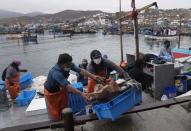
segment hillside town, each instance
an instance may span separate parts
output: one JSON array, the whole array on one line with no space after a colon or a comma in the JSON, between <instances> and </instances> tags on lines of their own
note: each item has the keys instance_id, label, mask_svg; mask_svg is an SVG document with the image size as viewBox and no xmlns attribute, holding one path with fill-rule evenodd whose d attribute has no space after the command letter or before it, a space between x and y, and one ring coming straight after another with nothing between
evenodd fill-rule
<instances>
[{"instance_id":1,"label":"hillside town","mask_svg":"<svg viewBox=\"0 0 191 131\"><path fill-rule=\"evenodd\" d=\"M98 11L77 11L67 10L53 15L46 15L30 17L24 16L20 17L0 19L0 34L9 34L26 32L27 31L32 33L43 34L45 29L50 32L77 33L96 33L100 29L104 29L105 33L112 34L119 34L119 21L115 20L117 14ZM165 10L149 9L145 11L138 14L138 20L140 32L146 28L153 26L166 27L176 28L181 26L181 35L191 35L191 9L173 9ZM131 18L130 18L122 22L122 33L133 34L133 22Z\"/></svg>"}]
</instances>

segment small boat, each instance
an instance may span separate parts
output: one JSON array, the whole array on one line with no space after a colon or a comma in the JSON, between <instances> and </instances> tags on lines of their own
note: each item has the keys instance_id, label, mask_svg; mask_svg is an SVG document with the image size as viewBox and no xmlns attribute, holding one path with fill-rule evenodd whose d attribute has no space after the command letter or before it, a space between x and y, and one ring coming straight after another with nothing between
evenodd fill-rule
<instances>
[{"instance_id":1,"label":"small boat","mask_svg":"<svg viewBox=\"0 0 191 131\"><path fill-rule=\"evenodd\" d=\"M6 39L10 40L14 40L19 39L23 36L20 34L11 34L7 36Z\"/></svg>"},{"instance_id":2,"label":"small boat","mask_svg":"<svg viewBox=\"0 0 191 131\"><path fill-rule=\"evenodd\" d=\"M143 32L145 36L145 39L150 40L155 40L162 41L166 40L173 41L178 40L178 32L176 28L163 27L155 26L157 27L148 28L144 29Z\"/></svg>"},{"instance_id":3,"label":"small boat","mask_svg":"<svg viewBox=\"0 0 191 131\"><path fill-rule=\"evenodd\" d=\"M23 32L22 35L24 36L21 37L23 41L23 43L36 42L34 43L38 44L38 41L37 34L32 34L28 32Z\"/></svg>"},{"instance_id":4,"label":"small boat","mask_svg":"<svg viewBox=\"0 0 191 131\"><path fill-rule=\"evenodd\" d=\"M149 35L145 35L145 39L150 40L155 40L164 41L165 40L174 41L178 40L178 39L177 35L173 35L161 36Z\"/></svg>"},{"instance_id":5,"label":"small boat","mask_svg":"<svg viewBox=\"0 0 191 131\"><path fill-rule=\"evenodd\" d=\"M62 34L58 34L57 37L72 37L72 34L70 33L63 34L62 32Z\"/></svg>"},{"instance_id":6,"label":"small boat","mask_svg":"<svg viewBox=\"0 0 191 131\"><path fill-rule=\"evenodd\" d=\"M174 47L171 51L174 58L177 59L175 58L180 58L184 57L191 56L191 49L175 48Z\"/></svg>"}]
</instances>

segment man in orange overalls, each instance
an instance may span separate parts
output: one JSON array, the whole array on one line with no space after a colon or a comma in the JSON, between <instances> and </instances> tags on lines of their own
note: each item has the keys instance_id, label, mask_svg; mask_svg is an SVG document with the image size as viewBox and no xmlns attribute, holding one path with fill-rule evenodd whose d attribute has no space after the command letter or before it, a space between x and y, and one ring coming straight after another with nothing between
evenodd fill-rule
<instances>
[{"instance_id":1,"label":"man in orange overalls","mask_svg":"<svg viewBox=\"0 0 191 131\"><path fill-rule=\"evenodd\" d=\"M24 72L28 71L25 69L19 69L19 67L21 64L21 62L17 60L14 61L7 67L6 72L6 77L5 81L6 87L7 88L11 98L12 99L14 100L17 96L20 90L20 86L19 82L20 76L20 72Z\"/></svg>"},{"instance_id":2,"label":"man in orange overalls","mask_svg":"<svg viewBox=\"0 0 191 131\"><path fill-rule=\"evenodd\" d=\"M113 62L108 59L103 58L101 52L97 50L93 50L90 55L91 61L89 65L88 66L87 70L91 73L99 76L105 79L105 80L109 78L110 72L114 71L113 70L117 71L120 75L121 76L127 80L130 79L129 75L120 67L118 66ZM94 92L94 88L96 83L97 83L96 81L90 78L88 78L88 93L90 93Z\"/></svg>"},{"instance_id":3,"label":"man in orange overalls","mask_svg":"<svg viewBox=\"0 0 191 131\"><path fill-rule=\"evenodd\" d=\"M72 91L72 92L80 95L85 99L87 99L87 96L82 92L72 87L72 86L68 80L67 79L69 76L70 69L71 70L80 74L83 75L87 76L97 81L102 82L103 80L99 77L90 73L87 71L83 69L78 67L73 63L72 62L72 58L69 54L63 53L65 54L60 54L57 64L50 70L48 75L47 80L44 85L45 89L45 98L48 110L49 116L52 121L57 121L61 119L61 111L68 106L68 90Z\"/></svg>"}]
</instances>

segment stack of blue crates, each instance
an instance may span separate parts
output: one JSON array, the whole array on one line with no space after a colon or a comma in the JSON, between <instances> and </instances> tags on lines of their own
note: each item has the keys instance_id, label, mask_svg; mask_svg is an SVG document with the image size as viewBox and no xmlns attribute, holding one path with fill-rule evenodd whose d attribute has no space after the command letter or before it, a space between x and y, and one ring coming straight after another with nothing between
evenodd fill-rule
<instances>
[{"instance_id":1,"label":"stack of blue crates","mask_svg":"<svg viewBox=\"0 0 191 131\"><path fill-rule=\"evenodd\" d=\"M72 110L74 114L78 112L82 112L80 113L78 114L80 115L85 114L85 109L86 103L85 101L80 95L72 93L73 92L69 92L69 107L73 109ZM82 92L83 92L83 86L81 82L78 82L73 84L71 85Z\"/></svg>"},{"instance_id":2,"label":"stack of blue crates","mask_svg":"<svg viewBox=\"0 0 191 131\"><path fill-rule=\"evenodd\" d=\"M0 81L0 104L4 104L7 99L7 95L5 86L5 82L1 80Z\"/></svg>"},{"instance_id":3,"label":"stack of blue crates","mask_svg":"<svg viewBox=\"0 0 191 131\"><path fill-rule=\"evenodd\" d=\"M33 73L29 72L24 74L20 77L20 90L26 89L27 87L31 85L33 81L32 80L32 74Z\"/></svg>"},{"instance_id":4,"label":"stack of blue crates","mask_svg":"<svg viewBox=\"0 0 191 131\"><path fill-rule=\"evenodd\" d=\"M141 103L142 99L141 90L140 90L136 88L131 87L131 88L119 95L110 101L106 103L101 103L93 105L93 109L94 111L97 115L99 119L100 120L107 119L111 119L113 121L120 117L120 115L128 111L134 106Z\"/></svg>"},{"instance_id":5,"label":"stack of blue crates","mask_svg":"<svg viewBox=\"0 0 191 131\"><path fill-rule=\"evenodd\" d=\"M20 106L24 106L29 105L32 100L36 94L36 90L32 89L34 90L24 90L17 96L16 101L17 105Z\"/></svg>"}]
</instances>

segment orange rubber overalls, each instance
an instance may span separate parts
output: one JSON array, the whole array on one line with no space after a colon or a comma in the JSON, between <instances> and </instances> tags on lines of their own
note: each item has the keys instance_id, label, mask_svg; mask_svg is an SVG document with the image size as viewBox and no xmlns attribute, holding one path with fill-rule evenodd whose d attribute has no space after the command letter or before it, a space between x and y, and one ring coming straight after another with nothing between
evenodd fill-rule
<instances>
[{"instance_id":1,"label":"orange rubber overalls","mask_svg":"<svg viewBox=\"0 0 191 131\"><path fill-rule=\"evenodd\" d=\"M88 78L88 93L90 93L94 92L94 88L96 84L95 80L91 79L92 78ZM103 70L99 71L96 75L100 76L101 77L105 77L106 76L106 72L104 68Z\"/></svg>"},{"instance_id":2,"label":"orange rubber overalls","mask_svg":"<svg viewBox=\"0 0 191 131\"><path fill-rule=\"evenodd\" d=\"M44 92L46 102L49 115L50 119L53 121L57 121L61 119L61 114L62 110L68 106L68 93L66 88L64 88L60 87L60 91L54 93L50 93L45 87Z\"/></svg>"},{"instance_id":3,"label":"orange rubber overalls","mask_svg":"<svg viewBox=\"0 0 191 131\"><path fill-rule=\"evenodd\" d=\"M20 76L20 72L17 72L14 78L12 78L13 82L13 85L10 85L10 81L7 79L5 80L6 88L7 88L10 95L11 99L16 99L17 96L20 90L19 88L20 86L19 82Z\"/></svg>"}]
</instances>

